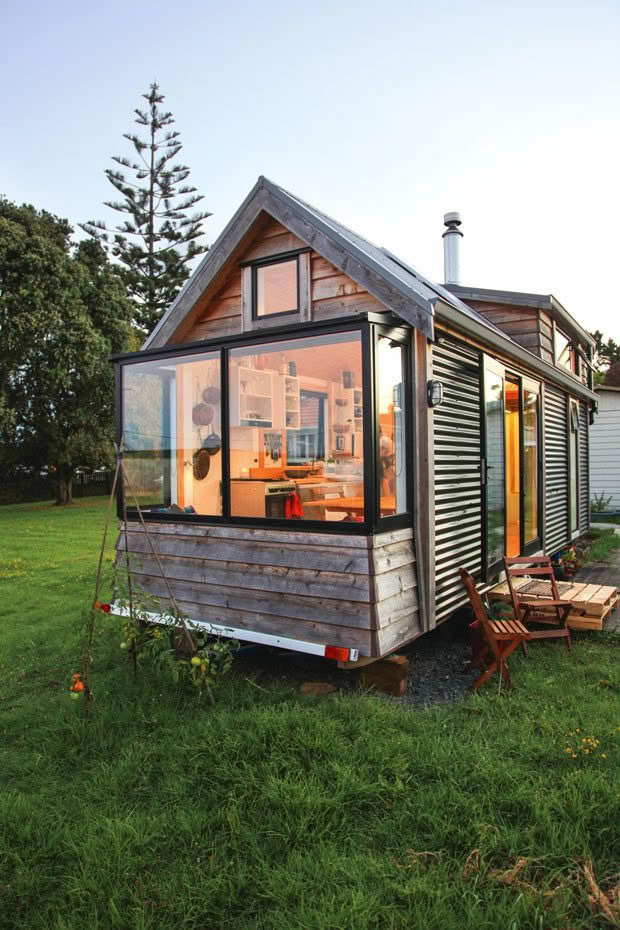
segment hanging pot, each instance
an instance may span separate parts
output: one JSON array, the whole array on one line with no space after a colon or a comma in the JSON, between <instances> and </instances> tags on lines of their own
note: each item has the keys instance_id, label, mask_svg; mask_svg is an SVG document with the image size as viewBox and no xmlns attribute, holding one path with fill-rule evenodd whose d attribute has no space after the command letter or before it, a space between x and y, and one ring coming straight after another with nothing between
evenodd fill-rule
<instances>
[{"instance_id":1,"label":"hanging pot","mask_svg":"<svg viewBox=\"0 0 620 930\"><path fill-rule=\"evenodd\" d=\"M213 432L212 432L202 441L202 448L206 450L212 456L218 453L221 449L221 439L219 435Z\"/></svg>"},{"instance_id":2,"label":"hanging pot","mask_svg":"<svg viewBox=\"0 0 620 930\"><path fill-rule=\"evenodd\" d=\"M193 475L195 480L200 481L207 477L210 467L210 453L205 449L201 449L196 451L193 456Z\"/></svg>"},{"instance_id":3,"label":"hanging pot","mask_svg":"<svg viewBox=\"0 0 620 930\"><path fill-rule=\"evenodd\" d=\"M219 387L215 386L211 386L204 389L202 393L203 401L207 404L215 404L219 403L220 399L221 392Z\"/></svg>"},{"instance_id":4,"label":"hanging pot","mask_svg":"<svg viewBox=\"0 0 620 930\"><path fill-rule=\"evenodd\" d=\"M192 419L194 424L198 426L209 426L213 420L214 414L213 408L208 405L203 403L199 403L192 408Z\"/></svg>"}]
</instances>

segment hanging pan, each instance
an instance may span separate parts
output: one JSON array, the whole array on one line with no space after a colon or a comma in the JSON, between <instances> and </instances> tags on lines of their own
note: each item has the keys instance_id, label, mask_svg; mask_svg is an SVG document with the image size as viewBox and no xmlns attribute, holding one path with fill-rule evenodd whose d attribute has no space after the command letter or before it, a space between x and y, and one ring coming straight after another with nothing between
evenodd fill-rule
<instances>
[{"instance_id":1,"label":"hanging pan","mask_svg":"<svg viewBox=\"0 0 620 930\"><path fill-rule=\"evenodd\" d=\"M204 403L199 403L192 408L192 419L194 424L198 426L209 426L213 420L214 412L212 407Z\"/></svg>"},{"instance_id":2,"label":"hanging pan","mask_svg":"<svg viewBox=\"0 0 620 930\"><path fill-rule=\"evenodd\" d=\"M217 454L221 449L221 439L219 435L213 432L212 432L202 441L202 448L208 452L210 456Z\"/></svg>"},{"instance_id":3,"label":"hanging pan","mask_svg":"<svg viewBox=\"0 0 620 930\"><path fill-rule=\"evenodd\" d=\"M207 404L215 404L219 403L220 399L220 388L216 386L211 386L204 389L202 393L203 401Z\"/></svg>"},{"instance_id":4,"label":"hanging pan","mask_svg":"<svg viewBox=\"0 0 620 930\"><path fill-rule=\"evenodd\" d=\"M205 449L201 448L194 453L193 458L193 475L196 481L200 481L207 477L210 467L210 453Z\"/></svg>"}]
</instances>

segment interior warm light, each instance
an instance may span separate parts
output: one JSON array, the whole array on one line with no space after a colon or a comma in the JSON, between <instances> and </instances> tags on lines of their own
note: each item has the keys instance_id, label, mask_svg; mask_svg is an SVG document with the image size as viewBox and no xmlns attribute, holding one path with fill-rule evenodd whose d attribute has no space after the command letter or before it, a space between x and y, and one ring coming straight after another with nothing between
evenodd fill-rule
<instances>
[{"instance_id":1,"label":"interior warm light","mask_svg":"<svg viewBox=\"0 0 620 930\"><path fill-rule=\"evenodd\" d=\"M344 662L349 660L349 649L347 648L327 645L325 649L324 657Z\"/></svg>"}]
</instances>

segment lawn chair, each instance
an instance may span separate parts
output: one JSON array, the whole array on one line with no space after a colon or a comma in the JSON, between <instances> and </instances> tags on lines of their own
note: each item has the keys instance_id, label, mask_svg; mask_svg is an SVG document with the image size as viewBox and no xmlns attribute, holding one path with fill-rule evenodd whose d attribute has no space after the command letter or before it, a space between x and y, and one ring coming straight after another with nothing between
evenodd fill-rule
<instances>
[{"instance_id":1,"label":"lawn chair","mask_svg":"<svg viewBox=\"0 0 620 930\"><path fill-rule=\"evenodd\" d=\"M495 620L488 617L473 577L464 568L460 568L459 572L470 601L479 630L483 636L480 648L475 648L471 664L478 667L486 665L486 669L478 678L473 686L473 690L477 690L485 684L498 669L507 687L511 687L511 680L507 665L507 658L518 646L530 638L529 632L518 619Z\"/></svg>"},{"instance_id":2,"label":"lawn chair","mask_svg":"<svg viewBox=\"0 0 620 930\"><path fill-rule=\"evenodd\" d=\"M546 556L538 556L528 557L518 556L504 559L504 563L515 619L525 626L533 622L550 625L554 628L547 630L530 630L530 640L564 638L569 652L571 648L570 631L566 625L572 606L571 602L560 598L560 594L550 558ZM516 590L513 583L515 578L529 578L532 582ZM537 600L528 600L533 597Z\"/></svg>"}]
</instances>

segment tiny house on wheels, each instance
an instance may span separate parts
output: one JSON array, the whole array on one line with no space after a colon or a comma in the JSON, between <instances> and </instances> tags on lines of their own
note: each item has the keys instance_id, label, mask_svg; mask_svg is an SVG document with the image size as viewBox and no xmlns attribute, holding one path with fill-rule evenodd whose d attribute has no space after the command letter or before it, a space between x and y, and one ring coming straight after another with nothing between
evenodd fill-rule
<instances>
[{"instance_id":1,"label":"tiny house on wheels","mask_svg":"<svg viewBox=\"0 0 620 930\"><path fill-rule=\"evenodd\" d=\"M596 399L591 387L592 340L553 296L464 287L458 283L459 215L446 214L444 237L446 285L436 285L384 248L379 248L262 176L138 353L117 356L118 440L123 442L125 466L175 597L187 616L229 636L353 662L384 656L442 622L467 600L457 570L463 565L483 587L499 575L502 556L557 551L586 530L589 522L588 451L589 412ZM166 602L167 588L128 494L128 556L135 583Z\"/></svg>"}]
</instances>

